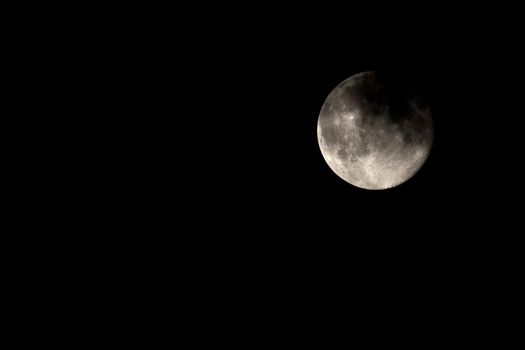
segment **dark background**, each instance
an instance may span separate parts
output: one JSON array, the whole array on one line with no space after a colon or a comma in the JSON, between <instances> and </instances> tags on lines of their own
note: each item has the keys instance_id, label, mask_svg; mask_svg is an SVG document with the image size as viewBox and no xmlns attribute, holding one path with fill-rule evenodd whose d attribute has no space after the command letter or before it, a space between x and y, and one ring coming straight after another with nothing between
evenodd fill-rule
<instances>
[{"instance_id":1,"label":"dark background","mask_svg":"<svg viewBox=\"0 0 525 350\"><path fill-rule=\"evenodd\" d=\"M333 18L334 8L327 15L309 16L273 12L260 16L240 16L227 24L221 20L171 31L150 43L163 65L151 64L155 106L147 142L157 153L144 155L154 167L140 170L152 176L148 194L152 198L144 228L158 228L162 233L147 250L165 267L175 254L196 286L194 291L205 299L209 290L218 290L215 300L267 300L260 305L270 308L285 304L298 310L308 297L338 303L351 293L392 306L392 300L434 300L429 307L437 312L453 312L459 303L472 312L486 291L515 291L515 276L521 263L519 223L519 185L522 62L512 18L496 27L486 23L486 15L448 13L380 17L368 12L356 20ZM411 179L393 190L369 191L351 186L336 176L324 161L317 145L316 122L324 99L339 82L358 72L382 69L411 79L430 103L435 123L434 145L425 166Z\"/></svg>"},{"instance_id":2,"label":"dark background","mask_svg":"<svg viewBox=\"0 0 525 350\"><path fill-rule=\"evenodd\" d=\"M462 321L449 316L463 314L475 318L495 312L510 299L495 296L515 294L522 259L519 214L519 179L522 61L513 20L504 21L508 27L487 25L485 15L446 13L443 18L436 14L376 17L374 12L351 19L332 17L339 10L330 8L329 13L306 17L300 14L271 12L262 18L240 16L229 25L220 23L190 36L180 33L182 52L184 64L173 63L180 74L173 78L177 89L165 114L164 132L168 141L176 130L177 143L163 152L167 177L182 176L183 180L173 180L167 193L160 187L158 206L175 203L162 214L173 218L174 235L164 235L160 242L176 240L185 271L195 283L191 290L219 315L235 305L249 305L264 314L290 315L290 319L311 320L312 315L332 315L333 310L377 309L401 316L409 308L412 316L435 314L453 323ZM430 102L435 124L434 146L425 165L412 179L392 190L366 191L347 184L330 170L317 147L316 122L324 99L336 85L353 74L370 70L385 70L411 79Z\"/></svg>"},{"instance_id":3,"label":"dark background","mask_svg":"<svg viewBox=\"0 0 525 350\"><path fill-rule=\"evenodd\" d=\"M71 15L51 33L37 32L44 44L34 51L64 71L60 80L43 58L37 69L47 74L40 89L49 89L47 81L58 85L50 111L62 117L39 119L61 137L45 137L56 143L54 152L45 153L44 171L65 189L61 198L53 185L35 206L52 208L54 215L43 215L42 223L58 217L59 228L84 234L55 236L50 244L71 259L57 259L57 266L73 266L70 276L88 276L98 283L90 284L79 278L79 287L100 294L131 314L129 291L145 294L139 298L163 309L175 295L184 294L177 302L194 308L193 317L217 325L233 314L240 320L261 314L276 323L299 319L308 322L343 319L354 307L389 310L394 324L407 304L416 310L410 315L480 315L492 306L486 300L504 304L517 289L522 264L520 206L522 93L523 71L519 22L510 11L475 8L415 8L397 11L319 6L301 9L204 7L198 11L131 8L106 9L79 21L80 15ZM430 103L435 123L434 144L427 162L411 180L391 190L371 191L356 188L336 176L327 166L318 148L316 130L320 109L329 92L348 76L370 70L384 70L411 79ZM69 263L81 256L82 268ZM340 309L345 311L332 319L330 313ZM56 210L47 199L58 201Z\"/></svg>"},{"instance_id":4,"label":"dark background","mask_svg":"<svg viewBox=\"0 0 525 350\"><path fill-rule=\"evenodd\" d=\"M190 40L188 66L179 67L193 84L180 83L178 87L190 99L178 101L169 111L178 116L173 126L180 126L181 148L176 148L187 161L177 170L188 176L190 186L199 194L204 211L219 216L220 208L231 210L222 218L234 227L242 226L249 230L242 219L261 225L268 231L302 231L304 235L319 238L333 235L343 240L353 237L367 237L366 231L375 231L387 240L397 235L419 239L436 234L441 239L455 228L464 232L450 239L463 241L482 220L496 219L499 195L511 193L517 172L511 170L518 139L512 135L519 129L519 80L522 74L516 43L505 43L511 36L497 36L494 31L468 25L449 28L440 33L438 26L414 23L407 29L380 21L384 26L362 29L363 23L351 24L328 20L316 24L312 21L287 23L284 19L265 31L263 23L242 23L229 30L216 28ZM369 70L387 70L413 80L427 98L432 108L435 124L435 142L428 161L415 177L397 188L386 191L365 191L351 186L334 175L324 162L317 145L316 126L319 111L328 93L341 81L354 74Z\"/></svg>"},{"instance_id":5,"label":"dark background","mask_svg":"<svg viewBox=\"0 0 525 350\"><path fill-rule=\"evenodd\" d=\"M154 216L163 226L167 217L185 223L176 228L182 240L196 241L195 250L206 250L216 264L231 259L238 269L249 269L253 265L283 275L282 269L296 264L302 273L309 274L307 266L323 266L327 272L353 270L351 260L366 261L366 270L377 264L379 270L406 263L404 269L446 271L460 278L459 266L479 266L471 273L485 273L482 267L516 257L512 252L519 237L513 225L518 208L509 198L518 197L521 111L521 81L523 74L515 20L505 13L497 26L486 23L487 12L474 15L456 11L391 14L368 12L351 19L336 17L336 9L323 9L317 16L276 11L204 19L189 26L160 21L148 29L149 36L141 41L147 49L136 57L148 57L144 74L149 78L146 125L142 132L149 151L143 158L150 166L138 171L154 178L147 193L153 197ZM324 99L338 83L354 74L369 70L387 70L413 81L430 103L435 123L434 145L426 164L412 179L393 189L381 191L362 190L344 182L329 169L317 147L316 122ZM144 118L137 113L138 127Z\"/></svg>"}]
</instances>

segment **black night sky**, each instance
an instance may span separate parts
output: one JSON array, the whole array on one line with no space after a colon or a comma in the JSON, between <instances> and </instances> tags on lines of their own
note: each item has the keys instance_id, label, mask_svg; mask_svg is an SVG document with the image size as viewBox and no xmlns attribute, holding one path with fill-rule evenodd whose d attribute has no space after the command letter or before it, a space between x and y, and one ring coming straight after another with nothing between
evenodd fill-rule
<instances>
[{"instance_id":1,"label":"black night sky","mask_svg":"<svg viewBox=\"0 0 525 350\"><path fill-rule=\"evenodd\" d=\"M362 34L356 29L342 25L321 29L308 23L298 27L276 27L270 30L247 26L247 36L237 28L204 34L187 42L194 49L176 69L173 82L183 93L183 99L176 95L159 127L168 145L162 143L163 178L183 178L170 184L167 192L159 193L161 213L189 223L174 240L200 257L193 261L211 276L236 284L240 279L254 281L261 276L271 285L277 281L293 289L312 282L349 287L348 276L355 273L365 279L379 278L384 281L414 283L437 290L450 283L458 285L494 272L493 265L515 266L517 256L511 243L519 239L511 223L517 209L503 198L513 195L519 176L510 150L516 150L518 139L514 135L519 129L518 76L523 76L515 45L458 30L438 33L428 30L396 32L382 28ZM316 133L317 119L324 100L334 87L349 76L368 70L377 70L400 75L413 81L429 103L434 117L434 143L429 157L417 175L398 187L381 191L368 191L354 187L336 176L328 167L319 150Z\"/></svg>"},{"instance_id":2,"label":"black night sky","mask_svg":"<svg viewBox=\"0 0 525 350\"><path fill-rule=\"evenodd\" d=\"M176 64L173 83L183 92L166 112L161 134L169 138L170 127L177 128L176 146L167 142L177 155L175 165L165 165L167 176L183 176L181 183L169 186L175 198L182 198L183 207L202 217L193 223L202 229L210 223L217 229L204 235L231 253L262 254L281 251L283 259L346 259L351 251L360 256L384 256L394 263L399 255L410 256L414 268L423 268L420 259L442 267L466 256L462 253L483 254L473 247L503 244L502 236L480 231L480 227L496 227L490 232L509 232L507 215L513 216L514 206L502 213L503 196L512 194L519 181L511 150L517 150L518 137L513 136L519 129L519 81L523 75L516 44L510 35L499 37L482 25L478 31L462 28L459 23L446 29L421 21L397 27L381 26L363 31L360 23L354 25L327 21L320 23L299 20L293 24L282 19L267 27L261 22L242 21L235 26L200 33L182 40L183 62ZM316 123L323 102L333 88L351 75L368 70L383 71L410 79L429 102L434 117L434 143L428 160L415 176L399 187L382 191L367 191L352 186L335 175L323 160L317 144Z\"/></svg>"},{"instance_id":3,"label":"black night sky","mask_svg":"<svg viewBox=\"0 0 525 350\"><path fill-rule=\"evenodd\" d=\"M85 50L87 63L81 71L91 79L86 123L97 129L86 143L87 154L94 148L100 156L89 156L99 167L82 166L82 173L90 180L82 184L93 200L86 205L112 224L92 224L98 235L92 244L117 262L118 270L106 274L146 280L141 286L158 286L172 297L184 290L202 311L217 310L217 324L236 307L250 306L250 313L274 312L274 320L285 310L311 321L311 314L348 307L370 298L377 307L403 308L403 302L427 304L429 312L452 312L454 303L477 306L472 296L486 285L509 285L523 259L520 251L521 180L524 60L512 19L496 30L481 17L462 15L429 20L431 9L423 15L402 17L324 7L314 14L235 10L227 17L201 10L189 24L157 11L148 20L117 26L111 35L104 31L101 52ZM317 139L317 122L322 105L333 88L353 74L375 70L410 80L429 103L434 121L433 147L425 164L410 180L393 189L373 191L356 188L333 174L321 155Z\"/></svg>"},{"instance_id":4,"label":"black night sky","mask_svg":"<svg viewBox=\"0 0 525 350\"><path fill-rule=\"evenodd\" d=\"M66 233L50 240L54 248L69 258L56 258L57 266L71 267L57 298L82 290L90 294L73 302L103 308L97 318L113 323L106 328L110 333L119 322L105 315L111 309L134 322L142 307L162 313L161 317L140 317L142 321L163 323L158 329L183 330L172 321L187 307L180 326L197 329L193 342L203 338L222 345L219 337L266 339L278 328L295 339L311 341L299 331L314 334L324 326L339 337L356 328L346 322L351 319L373 334L378 332L367 322L379 319L395 326L404 315L424 329L428 325L418 320L438 315L464 333L462 315L483 316L489 300L504 303L523 278L522 210L524 83L521 19L490 9L481 14L479 4L462 13L457 7L442 11L432 6L393 11L359 10L353 2L339 7L303 3L289 12L282 6L212 5L197 4L198 9L143 10L143 4L120 6L112 13L106 8L80 25L79 33L59 24L54 34L42 33L42 45L34 55L54 62L41 62L48 77L39 83L55 82L66 92L52 96L62 103L63 120L53 119L54 132L70 139L65 143L42 132L66 157L57 157L60 173L50 161L34 171L38 175L48 172L68 193L59 198L52 183L41 180L51 198L67 208L58 210L41 197L42 206L55 211L42 220L59 217ZM379 71L411 81L430 106L434 124L433 146L426 162L413 178L393 189L372 191L354 187L337 176L324 161L317 140L317 119L327 95L344 79L364 71ZM45 241L54 228L28 216L40 226L36 232ZM71 36L54 44L63 51L59 56L49 42L60 35ZM55 65L64 71L64 80L55 80ZM331 335L322 337L319 348L341 348L325 344ZM48 124L48 118L38 110L39 123ZM56 256L37 246L47 258ZM411 337L417 327L406 327ZM353 317L358 308L364 317ZM30 290L46 289L45 283ZM70 261L81 260L80 268ZM264 326L246 321L256 319Z\"/></svg>"}]
</instances>

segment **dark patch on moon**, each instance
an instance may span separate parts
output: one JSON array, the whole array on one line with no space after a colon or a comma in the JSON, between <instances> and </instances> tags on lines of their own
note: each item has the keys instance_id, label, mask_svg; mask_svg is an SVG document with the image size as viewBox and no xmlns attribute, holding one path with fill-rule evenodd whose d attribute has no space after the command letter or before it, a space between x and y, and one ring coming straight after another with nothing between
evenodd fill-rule
<instances>
[{"instance_id":1,"label":"dark patch on moon","mask_svg":"<svg viewBox=\"0 0 525 350\"><path fill-rule=\"evenodd\" d=\"M348 158L348 153L346 149L342 147L337 151L337 155L340 159L345 160Z\"/></svg>"},{"instance_id":2,"label":"dark patch on moon","mask_svg":"<svg viewBox=\"0 0 525 350\"><path fill-rule=\"evenodd\" d=\"M353 152L357 157L361 157L366 155L369 154L370 150L368 146L370 143L371 134L366 132L366 129L362 128L359 131L359 142L354 143L354 148Z\"/></svg>"},{"instance_id":3,"label":"dark patch on moon","mask_svg":"<svg viewBox=\"0 0 525 350\"><path fill-rule=\"evenodd\" d=\"M321 131L323 139L326 141L327 145L333 145L338 143L339 133L339 131L335 128L333 124L328 121L326 121L322 127Z\"/></svg>"},{"instance_id":4,"label":"dark patch on moon","mask_svg":"<svg viewBox=\"0 0 525 350\"><path fill-rule=\"evenodd\" d=\"M405 132L402 134L403 140L403 142L406 144L412 144L413 142L413 133L409 132Z\"/></svg>"}]
</instances>

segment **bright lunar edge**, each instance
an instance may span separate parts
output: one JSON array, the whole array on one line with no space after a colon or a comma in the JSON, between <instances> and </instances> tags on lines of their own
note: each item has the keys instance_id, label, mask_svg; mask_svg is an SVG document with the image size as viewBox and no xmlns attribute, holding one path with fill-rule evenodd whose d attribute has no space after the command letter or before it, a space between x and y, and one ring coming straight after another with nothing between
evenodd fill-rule
<instances>
[{"instance_id":1,"label":"bright lunar edge","mask_svg":"<svg viewBox=\"0 0 525 350\"><path fill-rule=\"evenodd\" d=\"M339 84L328 96L321 110L318 121L317 131L320 150L329 167L340 177L351 184L361 188L374 190L392 188L408 180L421 168L428 156L433 140L433 125L431 111L425 100L411 87L398 80L376 72L364 72L352 76Z\"/></svg>"}]
</instances>

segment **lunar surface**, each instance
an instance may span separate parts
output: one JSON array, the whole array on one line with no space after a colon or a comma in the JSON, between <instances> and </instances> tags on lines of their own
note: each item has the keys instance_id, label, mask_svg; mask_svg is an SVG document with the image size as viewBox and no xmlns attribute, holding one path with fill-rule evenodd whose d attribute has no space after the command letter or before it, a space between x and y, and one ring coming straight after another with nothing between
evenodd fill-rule
<instances>
[{"instance_id":1,"label":"lunar surface","mask_svg":"<svg viewBox=\"0 0 525 350\"><path fill-rule=\"evenodd\" d=\"M317 131L320 150L329 167L341 178L351 184L361 188L375 190L391 188L399 185L411 178L421 167L427 159L433 141L433 125L431 111L425 100L416 93L413 88L399 80L376 72L364 72L352 76L341 83L330 93L321 109L318 121Z\"/></svg>"}]
</instances>

